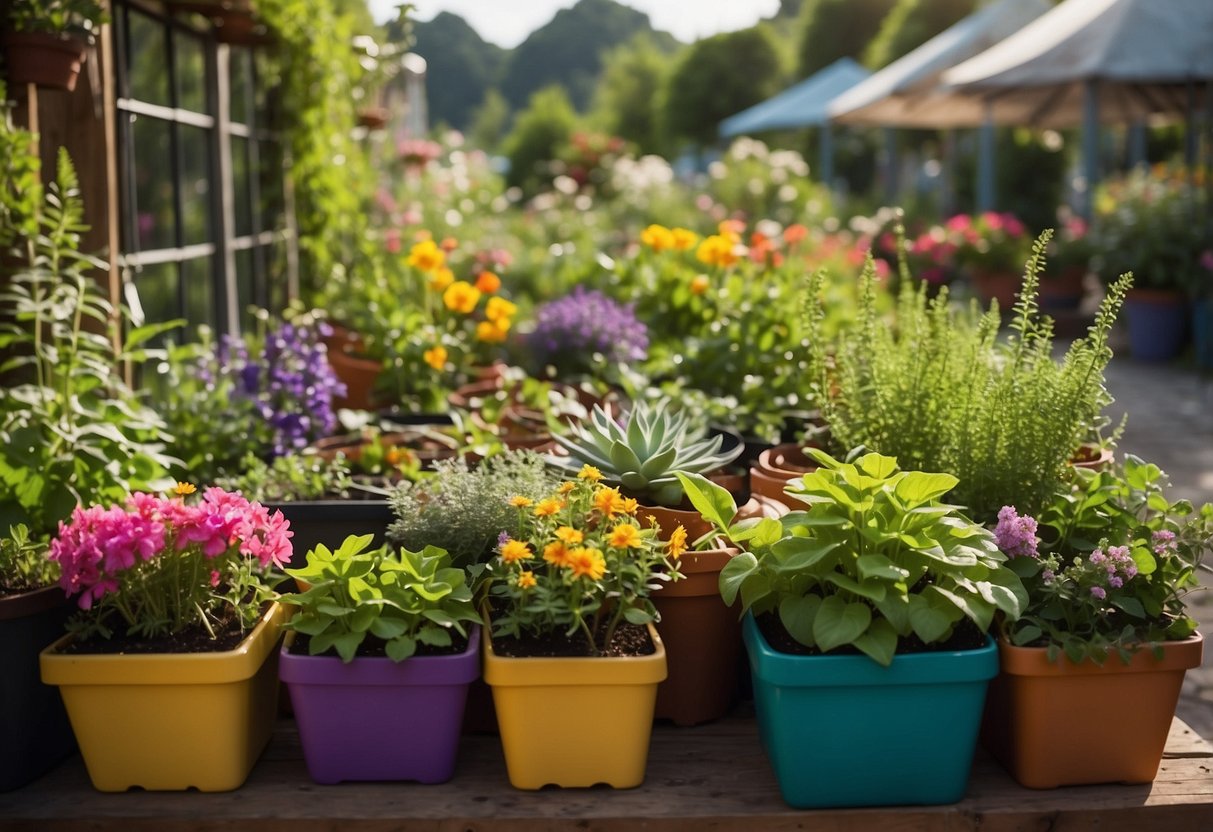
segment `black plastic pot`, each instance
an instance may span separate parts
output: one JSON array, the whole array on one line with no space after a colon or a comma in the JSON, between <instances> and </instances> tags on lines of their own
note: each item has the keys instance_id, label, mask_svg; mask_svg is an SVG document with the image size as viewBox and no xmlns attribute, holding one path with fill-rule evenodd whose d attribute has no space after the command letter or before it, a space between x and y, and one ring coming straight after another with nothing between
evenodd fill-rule
<instances>
[{"instance_id":1,"label":"black plastic pot","mask_svg":"<svg viewBox=\"0 0 1213 832\"><path fill-rule=\"evenodd\" d=\"M373 546L378 547L385 542L387 527L395 520L387 501L381 500L343 500L297 501L265 504L270 511L280 510L290 522L290 527L294 534L291 540L294 554L292 561L293 566L302 566L307 552L322 543L333 551L350 535L374 534Z\"/></svg>"},{"instance_id":2,"label":"black plastic pot","mask_svg":"<svg viewBox=\"0 0 1213 832\"><path fill-rule=\"evenodd\" d=\"M39 652L64 634L64 624L74 608L57 586L0 598L0 792L15 789L40 777L75 750L75 740L57 687L43 685L40 677Z\"/></svg>"}]
</instances>

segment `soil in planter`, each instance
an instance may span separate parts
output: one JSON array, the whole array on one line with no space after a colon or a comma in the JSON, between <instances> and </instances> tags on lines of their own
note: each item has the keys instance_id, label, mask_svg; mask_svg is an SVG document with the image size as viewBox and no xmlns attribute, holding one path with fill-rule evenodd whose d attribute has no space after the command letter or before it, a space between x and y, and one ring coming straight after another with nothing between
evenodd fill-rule
<instances>
[{"instance_id":1,"label":"soil in planter","mask_svg":"<svg viewBox=\"0 0 1213 832\"><path fill-rule=\"evenodd\" d=\"M981 649L986 643L986 635L967 617L956 624L951 637L945 642L925 644L914 634L899 639L896 654L960 651ZM850 645L845 645L825 653L814 647L808 647L795 640L784 626L776 613L768 612L756 616L756 623L772 648L778 652L797 655L859 655L863 652Z\"/></svg>"},{"instance_id":2,"label":"soil in planter","mask_svg":"<svg viewBox=\"0 0 1213 832\"><path fill-rule=\"evenodd\" d=\"M243 641L251 630L242 629L238 617L232 616L217 624L213 624L215 637L203 625L193 625L174 635L152 637L127 633L125 622L117 622L113 627L112 636L107 639L96 635L87 639L73 638L59 651L66 654L141 654L164 653L176 654L222 652L232 650Z\"/></svg>"},{"instance_id":3,"label":"soil in planter","mask_svg":"<svg viewBox=\"0 0 1213 832\"><path fill-rule=\"evenodd\" d=\"M414 656L421 657L455 655L463 654L468 648L468 637L455 631L451 632L452 644L447 646L436 646L418 643ZM369 634L355 653L358 658L380 658L386 656L386 642ZM289 650L290 655L309 656L310 635L297 632ZM330 649L319 656L338 658L339 656L335 649Z\"/></svg>"},{"instance_id":4,"label":"soil in planter","mask_svg":"<svg viewBox=\"0 0 1213 832\"><path fill-rule=\"evenodd\" d=\"M514 658L541 657L588 657L593 655L584 632L578 631L570 637L561 632L539 635L525 634L520 638L493 636L492 642L493 650L497 655ZM656 650L649 636L647 627L624 622L618 625L611 642L599 657L635 657L655 654ZM606 627L601 627L596 635L602 635Z\"/></svg>"}]
</instances>

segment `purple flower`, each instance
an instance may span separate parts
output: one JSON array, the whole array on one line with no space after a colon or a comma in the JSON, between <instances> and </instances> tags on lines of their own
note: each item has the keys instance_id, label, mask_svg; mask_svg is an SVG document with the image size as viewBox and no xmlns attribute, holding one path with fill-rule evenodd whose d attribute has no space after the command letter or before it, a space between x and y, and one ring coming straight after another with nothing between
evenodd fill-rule
<instances>
[{"instance_id":1,"label":"purple flower","mask_svg":"<svg viewBox=\"0 0 1213 832\"><path fill-rule=\"evenodd\" d=\"M1106 591L1102 587L1096 586L1090 587L1090 594L1095 598L1103 601L1106 597Z\"/></svg>"},{"instance_id":2,"label":"purple flower","mask_svg":"<svg viewBox=\"0 0 1213 832\"><path fill-rule=\"evenodd\" d=\"M1008 557L1029 557L1034 558L1038 557L1036 536L1037 526L1036 519L1028 515L1019 516L1013 506L1005 506L999 511L997 524L994 532L997 545Z\"/></svg>"},{"instance_id":3,"label":"purple flower","mask_svg":"<svg viewBox=\"0 0 1213 832\"><path fill-rule=\"evenodd\" d=\"M646 357L649 341L646 326L636 318L633 304L620 304L596 290L587 290L579 286L568 295L541 305L536 311L536 325L530 343L540 360L562 366L585 364L583 357L588 353L600 353L610 362L640 361Z\"/></svg>"}]
</instances>

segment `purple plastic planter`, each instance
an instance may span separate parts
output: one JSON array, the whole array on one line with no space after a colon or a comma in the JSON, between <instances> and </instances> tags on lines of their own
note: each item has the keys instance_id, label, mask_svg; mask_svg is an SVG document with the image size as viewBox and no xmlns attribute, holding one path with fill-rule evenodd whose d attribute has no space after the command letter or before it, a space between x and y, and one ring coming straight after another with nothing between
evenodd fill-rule
<instances>
[{"instance_id":1,"label":"purple plastic planter","mask_svg":"<svg viewBox=\"0 0 1213 832\"><path fill-rule=\"evenodd\" d=\"M288 686L309 773L317 783L328 784L344 781L408 780L440 784L453 776L468 685L480 675L480 626L471 627L468 650L458 655L413 657L398 664L386 658L357 658L345 665L336 657L292 655L288 652L295 634L289 633L281 651L279 677Z\"/></svg>"}]
</instances>

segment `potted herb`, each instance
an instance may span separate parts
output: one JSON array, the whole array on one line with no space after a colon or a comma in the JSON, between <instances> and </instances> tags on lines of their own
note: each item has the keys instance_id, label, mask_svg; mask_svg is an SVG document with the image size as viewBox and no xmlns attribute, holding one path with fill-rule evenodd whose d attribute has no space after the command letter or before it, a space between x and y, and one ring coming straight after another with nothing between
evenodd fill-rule
<instances>
[{"instance_id":1,"label":"potted herb","mask_svg":"<svg viewBox=\"0 0 1213 832\"><path fill-rule=\"evenodd\" d=\"M445 782L453 775L468 684L479 675L479 620L464 570L452 567L447 552L430 546L419 552L370 549L371 535L347 538L335 552L322 545L307 553L307 564L286 573L311 587L302 593L283 596L282 601L298 607L280 654L280 675L289 690L309 773L319 783L359 780L415 780L425 783Z\"/></svg>"},{"instance_id":2,"label":"potted herb","mask_svg":"<svg viewBox=\"0 0 1213 832\"><path fill-rule=\"evenodd\" d=\"M103 4L97 0L8 0L5 33L0 41L3 46L7 78L10 85L35 84L53 89L74 90L80 69L85 60L87 50L94 40L102 24L109 21Z\"/></svg>"},{"instance_id":3,"label":"potted herb","mask_svg":"<svg viewBox=\"0 0 1213 832\"><path fill-rule=\"evenodd\" d=\"M1129 455L1117 469L1073 472L1038 519L1005 506L995 530L999 546L1011 557L1010 567L1024 578L1029 600L1022 618L1005 626L999 644L1003 672L992 685L983 732L985 744L1021 784L1034 788L1106 782L1150 782L1156 776L1186 670L1201 664L1203 640L1184 605L1184 594L1201 586L1196 570L1213 540L1213 504L1196 511L1185 501L1170 503L1165 494L1166 477L1157 467ZM1132 719L1123 718L1126 705L1133 707Z\"/></svg>"},{"instance_id":4,"label":"potted herb","mask_svg":"<svg viewBox=\"0 0 1213 832\"><path fill-rule=\"evenodd\" d=\"M517 494L515 522L499 538L496 557L490 562L490 593L486 608L485 679L492 689L510 781L516 788L537 789L545 785L633 787L643 782L657 685L666 675L666 652L652 623L657 616L650 594L657 583L678 578L677 559L685 549L686 529L672 529L668 543L658 539L658 528L642 528L635 516L637 505L589 476L569 482L538 502Z\"/></svg>"},{"instance_id":5,"label":"potted herb","mask_svg":"<svg viewBox=\"0 0 1213 832\"><path fill-rule=\"evenodd\" d=\"M38 674L38 652L61 635L71 608L57 583L58 573L55 564L46 558L46 541L31 538L28 527L19 524L10 528L6 537L0 537L0 666L5 670L0 676L0 736L4 737L3 751L0 755L0 792L15 789L39 777L74 750L74 739L58 691L41 684Z\"/></svg>"},{"instance_id":6,"label":"potted herb","mask_svg":"<svg viewBox=\"0 0 1213 832\"><path fill-rule=\"evenodd\" d=\"M702 481L683 480L688 491L697 490L697 503L717 506L710 514L716 527L747 551L733 558L720 574L720 591L727 604L741 598L760 732L786 801L797 808L949 803L959 800L965 792L987 685L998 669L996 645L986 632L998 611L1014 620L1026 600L1019 579L1007 567L991 533L939 499L957 485L955 476L899 470L894 459L870 452L853 462L840 462L818 449L809 449L822 468L806 475L789 492L812 510L730 527L723 525L732 507L728 494Z\"/></svg>"},{"instance_id":7,"label":"potted herb","mask_svg":"<svg viewBox=\"0 0 1213 832\"><path fill-rule=\"evenodd\" d=\"M276 705L276 656L284 608L271 600L270 574L291 560L290 525L281 514L218 488L207 489L200 499L189 499L194 486L179 483L171 497L136 492L121 505L78 507L52 543L48 557L61 568L60 586L79 599L80 612L69 624L69 633L41 653L42 680L60 687L92 784L103 792L129 789L225 791L241 786L270 737ZM207 715L205 719L182 719L190 713Z\"/></svg>"}]
</instances>

